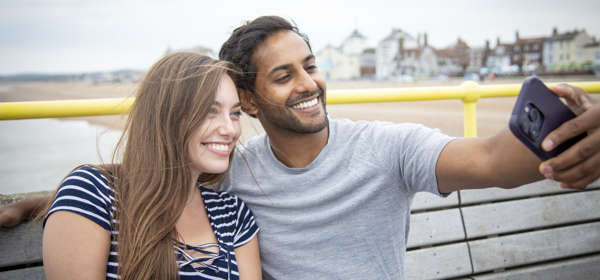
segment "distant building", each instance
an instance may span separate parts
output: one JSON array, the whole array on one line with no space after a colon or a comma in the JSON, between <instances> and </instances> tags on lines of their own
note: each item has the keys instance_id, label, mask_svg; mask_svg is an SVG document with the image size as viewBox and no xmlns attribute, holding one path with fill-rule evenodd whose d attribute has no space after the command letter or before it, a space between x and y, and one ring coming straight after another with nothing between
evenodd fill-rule
<instances>
[{"instance_id":1,"label":"distant building","mask_svg":"<svg viewBox=\"0 0 600 280\"><path fill-rule=\"evenodd\" d=\"M438 59L434 49L428 45L428 37L427 33L417 34L416 46L412 47L404 47L400 49L397 58L398 68L400 75L407 75L413 77L431 77L437 75L439 71Z\"/></svg>"},{"instance_id":2,"label":"distant building","mask_svg":"<svg viewBox=\"0 0 600 280\"><path fill-rule=\"evenodd\" d=\"M518 31L516 31L515 36L515 42L512 47L511 58L511 65L516 65L521 73L526 72L535 72L542 69L543 65L543 45L546 38L542 37L530 38L521 38Z\"/></svg>"},{"instance_id":3,"label":"distant building","mask_svg":"<svg viewBox=\"0 0 600 280\"><path fill-rule=\"evenodd\" d=\"M327 80L345 80L356 79L360 77L359 57L346 55L338 48L329 45L316 53L318 67L323 75Z\"/></svg>"},{"instance_id":4,"label":"distant building","mask_svg":"<svg viewBox=\"0 0 600 280\"><path fill-rule=\"evenodd\" d=\"M439 49L435 51L437 58L440 73L445 75L452 76L460 76L464 75L466 71L469 66L471 58L470 55L470 48L467 43L462 40L463 39L458 38L456 43L443 49Z\"/></svg>"},{"instance_id":5,"label":"distant building","mask_svg":"<svg viewBox=\"0 0 600 280\"><path fill-rule=\"evenodd\" d=\"M360 77L363 79L375 79L376 71L376 52L375 48L368 48L364 49L359 59L360 71Z\"/></svg>"},{"instance_id":6,"label":"distant building","mask_svg":"<svg viewBox=\"0 0 600 280\"><path fill-rule=\"evenodd\" d=\"M317 52L317 62L320 70L327 80L350 80L362 78L361 65L361 61L364 61L363 52L367 47L366 37L361 34L358 30L353 30L351 34L343 41L339 48L329 45Z\"/></svg>"},{"instance_id":7,"label":"distant building","mask_svg":"<svg viewBox=\"0 0 600 280\"><path fill-rule=\"evenodd\" d=\"M584 61L583 54L585 46L593 42L593 38L587 34L585 30L574 30L559 34L557 28L554 28L551 37L545 40L543 50L544 56L542 60L547 72L564 71L571 71L581 69L583 66Z\"/></svg>"},{"instance_id":8,"label":"distant building","mask_svg":"<svg viewBox=\"0 0 600 280\"><path fill-rule=\"evenodd\" d=\"M356 28L342 43L340 47L343 54L350 56L360 56L367 47L367 38L361 34Z\"/></svg>"},{"instance_id":9,"label":"distant building","mask_svg":"<svg viewBox=\"0 0 600 280\"><path fill-rule=\"evenodd\" d=\"M582 60L583 64L590 65L600 65L600 42L596 41L593 42L583 46L582 53L582 57L581 62Z\"/></svg>"},{"instance_id":10,"label":"distant building","mask_svg":"<svg viewBox=\"0 0 600 280\"><path fill-rule=\"evenodd\" d=\"M489 40L487 40L484 47L471 47L468 52L469 54L469 64L465 72L474 73L487 74L487 65L488 57L490 56L491 52ZM482 73L482 68L486 69L486 73Z\"/></svg>"},{"instance_id":11,"label":"distant building","mask_svg":"<svg viewBox=\"0 0 600 280\"><path fill-rule=\"evenodd\" d=\"M505 43L501 43L500 38L497 38L496 45L493 50L491 50L487 58L486 65L488 72L492 72L498 74L510 74L518 72L518 69L514 69L511 64L512 44Z\"/></svg>"},{"instance_id":12,"label":"distant building","mask_svg":"<svg viewBox=\"0 0 600 280\"><path fill-rule=\"evenodd\" d=\"M401 63L407 53L404 52L405 49L414 49L418 47L417 40L412 36L399 29L393 29L391 33L379 42L376 48L376 78L381 80L398 78L403 75L401 67Z\"/></svg>"}]
</instances>

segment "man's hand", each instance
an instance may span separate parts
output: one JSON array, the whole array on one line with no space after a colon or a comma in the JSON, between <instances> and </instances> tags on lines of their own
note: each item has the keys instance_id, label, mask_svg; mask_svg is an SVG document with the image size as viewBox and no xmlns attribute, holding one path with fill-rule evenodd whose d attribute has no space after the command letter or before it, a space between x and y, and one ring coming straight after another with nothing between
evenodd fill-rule
<instances>
[{"instance_id":1,"label":"man's hand","mask_svg":"<svg viewBox=\"0 0 600 280\"><path fill-rule=\"evenodd\" d=\"M585 132L589 135L556 157L541 163L539 167L540 172L547 178L559 181L562 188L582 189L600 177L600 128L600 104L582 89L563 84L550 88L558 96L565 99L569 108L578 116L571 120L564 123L548 135L542 143L542 148L546 151L550 151L565 141L578 135Z\"/></svg>"},{"instance_id":2,"label":"man's hand","mask_svg":"<svg viewBox=\"0 0 600 280\"><path fill-rule=\"evenodd\" d=\"M45 196L25 199L8 205L0 206L0 227L11 227L30 219L34 218L39 215L41 211L45 210L45 207L49 202L52 198L52 195Z\"/></svg>"},{"instance_id":3,"label":"man's hand","mask_svg":"<svg viewBox=\"0 0 600 280\"><path fill-rule=\"evenodd\" d=\"M26 214L25 216L24 210L20 208L15 206L14 204L9 204L11 205L0 206L0 227L12 227L18 224L25 219Z\"/></svg>"}]
</instances>

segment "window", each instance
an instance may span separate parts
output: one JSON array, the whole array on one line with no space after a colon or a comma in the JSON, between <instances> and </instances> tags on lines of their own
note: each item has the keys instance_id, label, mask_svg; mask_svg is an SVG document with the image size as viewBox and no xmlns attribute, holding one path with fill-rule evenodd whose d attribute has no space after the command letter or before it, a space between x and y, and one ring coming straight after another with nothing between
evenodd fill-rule
<instances>
[{"instance_id":1,"label":"window","mask_svg":"<svg viewBox=\"0 0 600 280\"><path fill-rule=\"evenodd\" d=\"M600 61L600 51L596 51L595 56L596 60L599 61Z\"/></svg>"},{"instance_id":2,"label":"window","mask_svg":"<svg viewBox=\"0 0 600 280\"><path fill-rule=\"evenodd\" d=\"M513 51L517 52L520 51L520 47L518 46L514 46Z\"/></svg>"},{"instance_id":3,"label":"window","mask_svg":"<svg viewBox=\"0 0 600 280\"><path fill-rule=\"evenodd\" d=\"M525 45L524 50L525 52L529 51L529 45Z\"/></svg>"},{"instance_id":4,"label":"window","mask_svg":"<svg viewBox=\"0 0 600 280\"><path fill-rule=\"evenodd\" d=\"M538 44L534 44L533 46L533 50L536 51L539 49L539 45Z\"/></svg>"}]
</instances>

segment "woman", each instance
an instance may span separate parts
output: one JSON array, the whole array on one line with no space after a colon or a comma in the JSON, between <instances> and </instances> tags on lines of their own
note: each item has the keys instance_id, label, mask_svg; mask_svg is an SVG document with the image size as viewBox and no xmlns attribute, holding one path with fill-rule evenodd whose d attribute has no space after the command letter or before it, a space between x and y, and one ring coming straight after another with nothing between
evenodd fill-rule
<instances>
[{"instance_id":1,"label":"woman","mask_svg":"<svg viewBox=\"0 0 600 280\"><path fill-rule=\"evenodd\" d=\"M121 163L96 167L87 165L77 168L63 180L44 219L43 248L44 267L47 279L190 279L261 279L257 236L258 228L249 209L235 196L215 190L229 166L235 144L240 134L240 104L231 75L235 75L232 65L193 53L176 53L165 57L153 65L142 82L131 110L125 131L119 143L124 145Z\"/></svg>"}]
</instances>

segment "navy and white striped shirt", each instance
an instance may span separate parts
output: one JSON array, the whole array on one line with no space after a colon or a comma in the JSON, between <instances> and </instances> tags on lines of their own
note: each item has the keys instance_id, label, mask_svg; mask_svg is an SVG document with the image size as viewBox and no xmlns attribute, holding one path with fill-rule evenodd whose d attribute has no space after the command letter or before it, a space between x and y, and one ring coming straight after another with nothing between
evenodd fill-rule
<instances>
[{"instance_id":1,"label":"navy and white striped shirt","mask_svg":"<svg viewBox=\"0 0 600 280\"><path fill-rule=\"evenodd\" d=\"M224 192L219 192L199 186L211 226L218 241L219 253L207 258L193 258L185 253L191 250L203 251L203 246L193 246L179 243L174 245L174 249L178 262L180 279L239 279L236 259L234 249L247 243L258 233L259 229L251 212L242 201L235 196ZM107 263L107 279L118 279L117 270L117 253L116 248L118 232L114 232L112 225L117 222L114 218L114 192L107 180L96 168L89 166L84 166L75 170L62 182L50 210L45 218L44 224L49 215L57 211L70 211L86 217L110 232L111 238L110 254Z\"/></svg>"}]
</instances>

